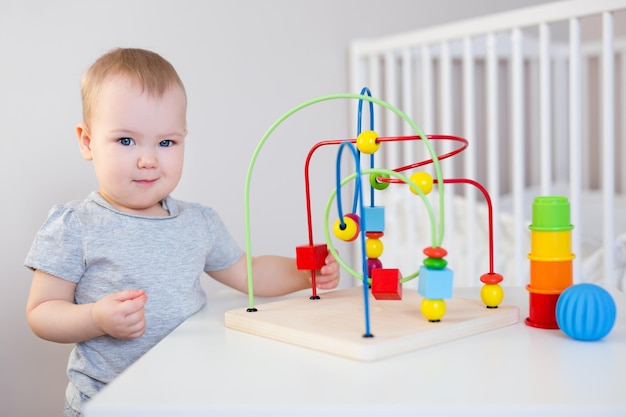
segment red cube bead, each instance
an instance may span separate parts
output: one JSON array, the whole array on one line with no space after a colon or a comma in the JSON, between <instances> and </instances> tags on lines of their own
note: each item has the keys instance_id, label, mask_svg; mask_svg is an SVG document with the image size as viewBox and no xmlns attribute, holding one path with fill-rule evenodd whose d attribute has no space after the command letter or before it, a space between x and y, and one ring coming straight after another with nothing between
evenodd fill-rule
<instances>
[{"instance_id":1,"label":"red cube bead","mask_svg":"<svg viewBox=\"0 0 626 417\"><path fill-rule=\"evenodd\" d=\"M298 270L319 270L325 263L325 259L328 253L328 249L326 244L315 244L313 245L304 245L296 247L296 265Z\"/></svg>"},{"instance_id":2,"label":"red cube bead","mask_svg":"<svg viewBox=\"0 0 626 417\"><path fill-rule=\"evenodd\" d=\"M372 270L372 279L371 292L375 299L380 300L402 300L402 286L400 282L401 276L399 269L392 269L378 268Z\"/></svg>"}]
</instances>

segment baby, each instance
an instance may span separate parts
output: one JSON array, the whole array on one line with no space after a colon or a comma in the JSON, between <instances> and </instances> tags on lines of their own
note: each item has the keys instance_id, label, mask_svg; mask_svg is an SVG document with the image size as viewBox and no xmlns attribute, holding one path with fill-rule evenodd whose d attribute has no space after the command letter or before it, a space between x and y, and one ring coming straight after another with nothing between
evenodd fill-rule
<instances>
[{"instance_id":1,"label":"baby","mask_svg":"<svg viewBox=\"0 0 626 417\"><path fill-rule=\"evenodd\" d=\"M55 342L76 344L69 358L68 369L69 384L66 390L65 416L80 416L83 405L103 387L205 304L206 298L198 280L204 271L217 281L243 292L248 290L246 257L216 212L208 207L175 199L170 196L181 178L186 135L186 93L182 82L171 64L156 53L139 49L115 49L97 60L82 78L83 120L76 129L81 155L93 164L99 187L83 200L55 206L38 233L26 258L25 265L34 271L26 312L29 326L39 337ZM310 272L298 270L294 258L267 255L253 258L254 290L258 296L276 296L311 287ZM316 274L316 286L321 289L334 289L339 283L339 264L328 254L325 265Z\"/></svg>"}]
</instances>

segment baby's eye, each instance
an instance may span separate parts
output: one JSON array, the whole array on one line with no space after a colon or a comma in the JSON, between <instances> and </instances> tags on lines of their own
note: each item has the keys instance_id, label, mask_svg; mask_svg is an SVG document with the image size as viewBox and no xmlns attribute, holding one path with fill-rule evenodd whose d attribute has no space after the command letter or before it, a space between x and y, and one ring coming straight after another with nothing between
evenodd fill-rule
<instances>
[{"instance_id":1,"label":"baby's eye","mask_svg":"<svg viewBox=\"0 0 626 417\"><path fill-rule=\"evenodd\" d=\"M174 144L173 140L162 140L159 144L160 147L169 147L174 145Z\"/></svg>"},{"instance_id":2,"label":"baby's eye","mask_svg":"<svg viewBox=\"0 0 626 417\"><path fill-rule=\"evenodd\" d=\"M121 145L125 146L129 146L133 144L134 142L134 140L130 138L125 137L123 138L118 139L118 141Z\"/></svg>"}]
</instances>

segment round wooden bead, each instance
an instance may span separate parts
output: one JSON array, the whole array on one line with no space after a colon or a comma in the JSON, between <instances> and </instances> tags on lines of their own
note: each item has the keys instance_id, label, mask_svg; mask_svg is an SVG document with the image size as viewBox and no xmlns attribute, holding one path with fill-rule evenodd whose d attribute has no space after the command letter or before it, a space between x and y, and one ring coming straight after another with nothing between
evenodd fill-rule
<instances>
[{"instance_id":1,"label":"round wooden bead","mask_svg":"<svg viewBox=\"0 0 626 417\"><path fill-rule=\"evenodd\" d=\"M445 314L446 310L446 305L444 300L440 299L428 299L424 298L421 303L421 311L423 315L428 321L433 322L439 322Z\"/></svg>"},{"instance_id":2,"label":"round wooden bead","mask_svg":"<svg viewBox=\"0 0 626 417\"><path fill-rule=\"evenodd\" d=\"M358 215L354 213L347 213L349 214L345 214L345 217L351 218L356 224L360 231L360 219Z\"/></svg>"},{"instance_id":3,"label":"round wooden bead","mask_svg":"<svg viewBox=\"0 0 626 417\"><path fill-rule=\"evenodd\" d=\"M502 287L498 284L485 284L481 289L480 295L483 302L488 308L495 308L503 301L504 293Z\"/></svg>"},{"instance_id":4,"label":"round wooden bead","mask_svg":"<svg viewBox=\"0 0 626 417\"><path fill-rule=\"evenodd\" d=\"M367 261L368 277L372 278L372 273L373 269L382 268L383 266L382 262L377 258L368 258Z\"/></svg>"},{"instance_id":5,"label":"round wooden bead","mask_svg":"<svg viewBox=\"0 0 626 417\"><path fill-rule=\"evenodd\" d=\"M366 254L367 258L379 258L382 254L384 249L384 245L380 239L370 239L365 240Z\"/></svg>"},{"instance_id":6,"label":"round wooden bead","mask_svg":"<svg viewBox=\"0 0 626 417\"><path fill-rule=\"evenodd\" d=\"M427 256L431 258L442 258L446 256L447 252L444 248L440 247L436 247L436 248L432 247L428 247L423 250L423 253Z\"/></svg>"},{"instance_id":7,"label":"round wooden bead","mask_svg":"<svg viewBox=\"0 0 626 417\"><path fill-rule=\"evenodd\" d=\"M336 237L347 242L352 241L356 239L358 235L360 230L359 225L354 219L346 215L343 219L344 223L343 228L340 220L338 218L335 222L333 226L333 231Z\"/></svg>"},{"instance_id":8,"label":"round wooden bead","mask_svg":"<svg viewBox=\"0 0 626 417\"><path fill-rule=\"evenodd\" d=\"M361 132L357 138L356 145L360 152L367 154L372 154L376 152L380 147L380 143L378 140L378 135L375 131L369 130Z\"/></svg>"},{"instance_id":9,"label":"round wooden bead","mask_svg":"<svg viewBox=\"0 0 626 417\"><path fill-rule=\"evenodd\" d=\"M422 171L413 173L410 178L410 179L423 193L427 195L432 191L433 185L433 179L431 175L425 172ZM419 195L419 192L415 189L413 185L410 185L410 191L414 194Z\"/></svg>"}]
</instances>

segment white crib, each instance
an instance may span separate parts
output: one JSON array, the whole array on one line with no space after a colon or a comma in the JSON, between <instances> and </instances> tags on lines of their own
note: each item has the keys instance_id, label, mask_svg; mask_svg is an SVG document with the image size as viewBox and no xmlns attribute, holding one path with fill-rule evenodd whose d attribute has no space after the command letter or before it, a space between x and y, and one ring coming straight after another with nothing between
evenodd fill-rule
<instances>
[{"instance_id":1,"label":"white crib","mask_svg":"<svg viewBox=\"0 0 626 417\"><path fill-rule=\"evenodd\" d=\"M459 135L469 140L469 148L456 157L440 162L445 177L465 177L482 183L491 195L494 217L495 271L504 276L503 285L522 285L528 283L531 209L535 195L566 195L571 203L572 242L575 282L596 282L624 290L626 286L626 36L626 0L574 0L548 4L380 38L356 40L350 44L350 86L354 93L366 85L374 96L404 110L427 134ZM488 271L487 209L481 194L469 186L444 186L446 231L443 246L449 251L448 261L455 274L455 286L480 285L479 276ZM424 257L421 250L429 245L431 233L421 201L402 187L391 187L377 193L377 204L385 205L386 221L382 261L386 267L399 267L404 275L416 270ZM377 165L391 170L427 158L426 149L421 142L407 141L381 146ZM415 135L411 128L394 114L375 108L375 130L382 136ZM451 144L437 142L438 153L449 152ZM434 207L438 199L430 195Z\"/></svg>"}]
</instances>

